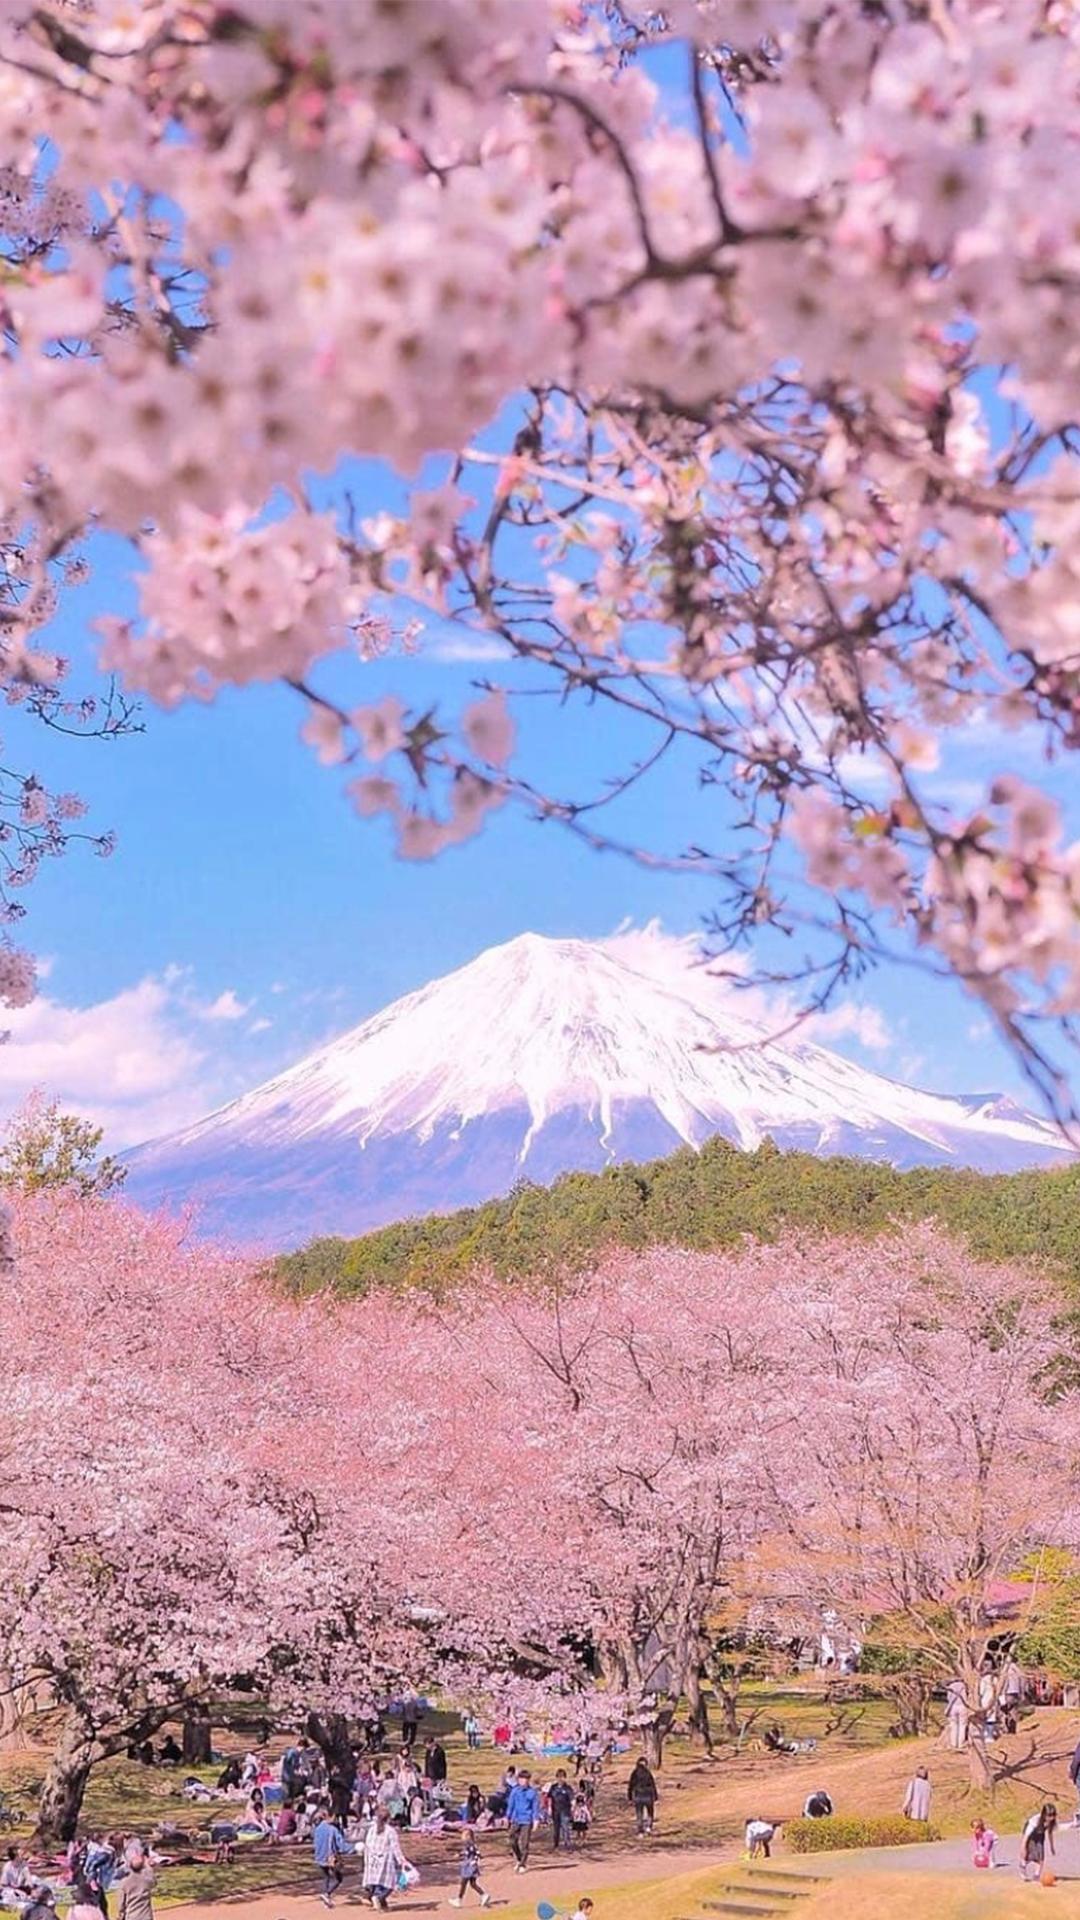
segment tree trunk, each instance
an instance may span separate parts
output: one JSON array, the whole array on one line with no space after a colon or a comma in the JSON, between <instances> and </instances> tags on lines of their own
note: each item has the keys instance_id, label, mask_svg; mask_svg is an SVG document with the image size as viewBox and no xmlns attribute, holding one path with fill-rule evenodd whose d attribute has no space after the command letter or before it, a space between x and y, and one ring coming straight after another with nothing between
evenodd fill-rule
<instances>
[{"instance_id":1,"label":"tree trunk","mask_svg":"<svg viewBox=\"0 0 1080 1920\"><path fill-rule=\"evenodd\" d=\"M674 1704L668 1704L658 1709L656 1715L643 1730L643 1748L647 1762L651 1770L659 1770L662 1766L664 1741L670 1730L675 1711Z\"/></svg>"},{"instance_id":2,"label":"tree trunk","mask_svg":"<svg viewBox=\"0 0 1080 1920\"><path fill-rule=\"evenodd\" d=\"M985 1716L980 1713L972 1716L968 1728L969 1773L972 1785L992 1795L995 1786L991 1757L988 1749Z\"/></svg>"},{"instance_id":3,"label":"tree trunk","mask_svg":"<svg viewBox=\"0 0 1080 1920\"><path fill-rule=\"evenodd\" d=\"M325 1761L328 1775L337 1772L348 1775L352 1765L351 1738L348 1718L343 1714L335 1713L324 1716L311 1712L307 1716L306 1728L308 1735L319 1746Z\"/></svg>"},{"instance_id":4,"label":"tree trunk","mask_svg":"<svg viewBox=\"0 0 1080 1920\"><path fill-rule=\"evenodd\" d=\"M94 1761L102 1757L101 1750L91 1729L79 1714L71 1713L65 1723L42 1784L34 1842L49 1847L65 1844L75 1836L87 1784Z\"/></svg>"},{"instance_id":5,"label":"tree trunk","mask_svg":"<svg viewBox=\"0 0 1080 1920\"><path fill-rule=\"evenodd\" d=\"M689 1724L692 1743L702 1745L711 1758L713 1752L713 1746L706 1695L702 1683L701 1669L692 1667L687 1678L687 1696L689 1708Z\"/></svg>"},{"instance_id":6,"label":"tree trunk","mask_svg":"<svg viewBox=\"0 0 1080 1920\"><path fill-rule=\"evenodd\" d=\"M182 1754L183 1764L188 1767L206 1766L212 1763L212 1725L209 1707L199 1702L187 1709L184 1714L182 1732Z\"/></svg>"}]
</instances>

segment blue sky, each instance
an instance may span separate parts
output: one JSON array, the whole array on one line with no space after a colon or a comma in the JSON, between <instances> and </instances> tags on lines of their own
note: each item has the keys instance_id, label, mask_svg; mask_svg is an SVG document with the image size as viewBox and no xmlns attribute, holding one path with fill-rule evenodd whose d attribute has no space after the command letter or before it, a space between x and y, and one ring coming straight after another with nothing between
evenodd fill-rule
<instances>
[{"instance_id":1,"label":"blue sky","mask_svg":"<svg viewBox=\"0 0 1080 1920\"><path fill-rule=\"evenodd\" d=\"M144 708L146 732L108 745L49 736L16 711L0 725L7 760L55 788L76 788L90 802L93 829L115 828L118 850L108 862L80 850L46 868L27 897L26 940L48 966L42 999L11 1021L12 1039L0 1053L0 1104L9 1108L37 1084L102 1120L117 1146L183 1124L423 982L523 930L602 937L622 922L657 919L677 934L699 929L715 897L708 880L662 874L585 848L554 826L539 826L507 806L478 839L430 864L398 862L386 822L358 821L343 794L343 775L320 767L297 737L303 714L293 694L264 687L168 713ZM1020 1086L1014 1070L963 993L907 968L878 973L836 1012L822 1038L889 1074L948 1091ZM549 701L530 701L526 717L525 765L544 766L551 787L578 795L624 763L619 724L593 708L562 715ZM716 800L699 792L687 768L671 767L622 807L622 830L675 845L717 837ZM131 606L130 555L117 543L96 544L91 581L63 605L52 637L77 663L76 678L93 680L94 615ZM348 665L351 704L396 688L413 705L459 706L483 668L438 657ZM984 776L985 743L972 740L965 764L949 769L954 784ZM372 470L365 475L365 507L396 494L396 485Z\"/></svg>"}]
</instances>

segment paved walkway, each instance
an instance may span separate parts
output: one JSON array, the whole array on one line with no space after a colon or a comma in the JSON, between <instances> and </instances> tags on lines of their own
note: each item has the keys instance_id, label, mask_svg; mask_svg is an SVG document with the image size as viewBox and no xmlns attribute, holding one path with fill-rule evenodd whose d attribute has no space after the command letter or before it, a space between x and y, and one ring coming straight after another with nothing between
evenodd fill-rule
<instances>
[{"instance_id":1,"label":"paved walkway","mask_svg":"<svg viewBox=\"0 0 1080 1920\"><path fill-rule=\"evenodd\" d=\"M549 1848L536 1848L526 1873L517 1875L507 1857L506 1834L500 1831L485 1848L481 1835L482 1885L491 1893L493 1908L548 1900L562 1912L571 1912L581 1895L614 1885L663 1880L725 1864L741 1857L741 1849L733 1845L723 1848L667 1849L659 1836L602 1858L554 1855ZM218 1913L226 1920L236 1920L241 1906L244 1920L316 1920L323 1912L318 1895L320 1879L312 1866L309 1892L270 1892L193 1902L169 1908L169 1917L205 1920ZM445 1861L423 1866L419 1885L394 1897L390 1906L395 1913L430 1914L445 1907L450 1894L457 1895L457 1850L448 1846ZM335 1909L348 1909L353 1916L370 1911L360 1899L358 1867L351 1859L347 1864L345 1884L335 1902ZM481 1910L471 1894L461 1912L478 1916Z\"/></svg>"}]
</instances>

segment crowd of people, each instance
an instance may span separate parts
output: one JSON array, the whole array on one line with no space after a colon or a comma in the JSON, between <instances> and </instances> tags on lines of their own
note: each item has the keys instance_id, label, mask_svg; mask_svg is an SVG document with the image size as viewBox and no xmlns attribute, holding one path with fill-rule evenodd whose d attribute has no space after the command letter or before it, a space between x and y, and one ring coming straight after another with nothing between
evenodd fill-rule
<instances>
[{"instance_id":1,"label":"crowd of people","mask_svg":"<svg viewBox=\"0 0 1080 1920\"><path fill-rule=\"evenodd\" d=\"M116 1893L111 1920L153 1920L153 1890L160 1859L140 1838L94 1832L70 1844L62 1865L58 1860L45 1869L33 1866L20 1846L9 1844L0 1873L0 1905L19 1915L19 1920L56 1920L56 1908L62 1901L74 1920L110 1920L109 1893Z\"/></svg>"}]
</instances>

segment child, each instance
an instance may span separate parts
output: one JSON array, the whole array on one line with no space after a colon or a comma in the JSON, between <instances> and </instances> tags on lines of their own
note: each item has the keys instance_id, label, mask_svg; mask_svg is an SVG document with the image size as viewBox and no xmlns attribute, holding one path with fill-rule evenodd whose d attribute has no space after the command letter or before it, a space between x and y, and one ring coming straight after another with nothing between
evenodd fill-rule
<instances>
[{"instance_id":1,"label":"child","mask_svg":"<svg viewBox=\"0 0 1080 1920\"><path fill-rule=\"evenodd\" d=\"M593 1818L587 1794L579 1787L575 1792L571 1813L571 1831L575 1846L584 1841Z\"/></svg>"},{"instance_id":2,"label":"child","mask_svg":"<svg viewBox=\"0 0 1080 1920\"><path fill-rule=\"evenodd\" d=\"M996 1844L996 1834L981 1818L973 1821L971 1828L972 1834L973 1866L978 1869L991 1869L995 1866L994 1851Z\"/></svg>"},{"instance_id":3,"label":"child","mask_svg":"<svg viewBox=\"0 0 1080 1920\"><path fill-rule=\"evenodd\" d=\"M479 1877L480 1871L480 1861L475 1838L472 1832L467 1830L463 1837L462 1850L459 1870L460 1882L457 1898L452 1897L447 1904L453 1907L462 1907L467 1889L471 1886L479 1896L481 1906L487 1908L491 1903L491 1896L482 1888Z\"/></svg>"}]
</instances>

